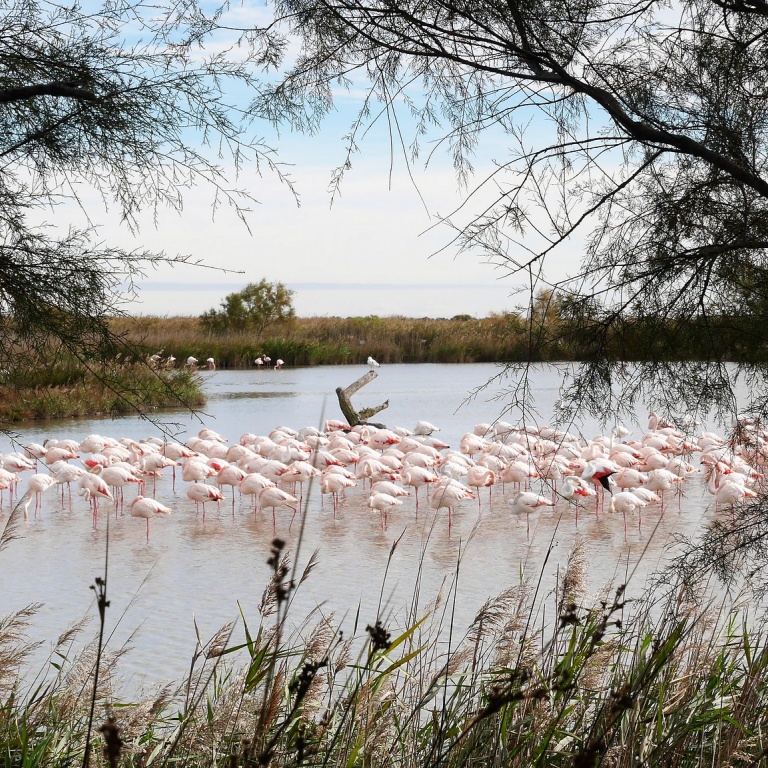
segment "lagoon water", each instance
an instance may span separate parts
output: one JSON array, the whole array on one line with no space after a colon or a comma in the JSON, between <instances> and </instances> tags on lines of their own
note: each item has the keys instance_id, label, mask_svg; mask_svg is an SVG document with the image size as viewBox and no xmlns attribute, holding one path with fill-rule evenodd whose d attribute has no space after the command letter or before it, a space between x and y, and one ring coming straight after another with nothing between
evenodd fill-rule
<instances>
[{"instance_id":1,"label":"lagoon water","mask_svg":"<svg viewBox=\"0 0 768 768\"><path fill-rule=\"evenodd\" d=\"M476 502L465 501L449 532L445 511L438 516L424 503L417 519L412 497L390 515L387 529L367 506L362 488L352 489L334 520L330 500L322 503L317 486L310 495L300 546L301 520L289 527L291 511L279 510L274 530L271 512L253 512L248 498L237 499L234 515L229 501L208 509L205 520L186 497L180 480L174 493L169 472L157 485L156 498L174 509L172 516L153 519L147 544L144 521L124 515L110 520L107 629L113 651L130 639L131 652L121 661L125 690L183 677L195 646L195 624L205 639L228 621L237 621L241 611L252 629L259 624L258 607L270 573L266 562L274 535L281 537L301 568L317 550L318 565L297 592L290 615L298 626L311 612L333 616L349 637L358 618L360 630L381 616L388 627L404 626L420 568L419 617L441 589L454 584L457 596L439 610L453 612L457 633L464 631L485 599L527 578L535 586L540 571L545 575L538 593L545 604L576 537L583 539L589 557L591 590L623 582L630 573L628 596L639 595L648 576L673 555L676 535L694 536L715 512L699 475L686 483L684 497L667 503L663 516L656 505L625 525L622 516L582 509L577 527L573 508L564 502L528 520L512 517L506 504L516 489L494 487L492 500L483 488L480 513ZM87 503L78 496L62 501L53 489L44 495L42 512L23 523L19 537L0 553L0 616L32 603L44 603L31 627L31 638L46 641L33 659L33 672L42 667L53 642L69 624L87 614L93 617L84 639L94 638L97 628L91 583L103 573L107 529L105 504L94 531ZM453 447L478 422L548 423L562 380L562 371L544 366L531 372L538 414L505 409L510 382L498 377L502 369L492 365L413 365L381 367L378 378L354 396L357 407L389 401L389 408L376 417L389 426L413 427L421 418L441 427L440 437ZM349 385L367 370L362 365L295 369L203 372L209 400L204 413L176 412L160 416L179 440L196 433L205 424L236 442L244 432L267 434L276 426L320 426L325 418L341 418L334 388ZM79 440L91 433L139 439L161 434L159 428L138 417L116 419L81 419L18 426L16 445L70 436ZM591 438L602 431L597 419L589 415L570 429ZM0 519L6 520L11 509L6 496ZM635 437L644 431L636 425L627 424ZM12 449L6 438L0 450Z\"/></svg>"}]
</instances>

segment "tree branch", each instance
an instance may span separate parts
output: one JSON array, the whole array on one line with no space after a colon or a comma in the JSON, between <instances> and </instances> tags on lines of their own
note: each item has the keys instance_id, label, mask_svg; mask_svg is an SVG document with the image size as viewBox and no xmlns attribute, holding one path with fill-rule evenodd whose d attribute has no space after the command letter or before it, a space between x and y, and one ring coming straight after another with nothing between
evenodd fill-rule
<instances>
[{"instance_id":1,"label":"tree branch","mask_svg":"<svg viewBox=\"0 0 768 768\"><path fill-rule=\"evenodd\" d=\"M6 103L30 99L39 96L51 96L90 101L94 101L98 98L93 91L82 88L71 82L53 82L34 85L7 88L0 90L0 103Z\"/></svg>"}]
</instances>

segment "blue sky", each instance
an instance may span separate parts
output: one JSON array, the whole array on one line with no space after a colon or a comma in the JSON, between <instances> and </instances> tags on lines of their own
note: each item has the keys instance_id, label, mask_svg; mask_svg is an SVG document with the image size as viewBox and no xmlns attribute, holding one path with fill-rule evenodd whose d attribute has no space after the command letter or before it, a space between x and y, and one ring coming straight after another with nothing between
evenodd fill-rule
<instances>
[{"instance_id":1,"label":"blue sky","mask_svg":"<svg viewBox=\"0 0 768 768\"><path fill-rule=\"evenodd\" d=\"M245 167L232 186L246 189L258 200L244 225L230 209L222 208L212 217L212 190L198 187L185 194L184 212L162 211L156 219L149 214L141 221L138 236L130 233L113 210L99 215L89 205L89 217L100 222L100 235L111 244L187 255L209 266L154 269L139 284L139 299L125 306L130 313L160 315L197 315L218 305L225 295L261 278L284 282L295 292L294 305L299 316L399 315L445 317L466 313L480 317L513 309L526 299L515 294L522 280L504 276L506 270L484 262L481 254L458 253L450 244L453 232L438 219L455 211L468 194L458 185L446 147L440 145L425 168L424 160L408 164L401 148L391 149L387 120L382 120L361 137L360 148L332 206L328 188L333 171L345 161L345 137L363 97L363 90L340 94L335 108L318 135L276 134L269 125L262 126L266 142L275 146L299 194L300 205L270 170ZM502 162L510 157L506 136L487 132L475 158L476 176L469 188L492 172L494 160ZM556 279L577 268L578 244L571 245L552 261L551 276ZM472 196L455 221L461 224L482 213L494 191L491 184L484 193ZM244 21L265 11L245 4L235 11ZM407 138L413 124L404 108L398 118ZM423 138L425 158L442 132Z\"/></svg>"}]
</instances>

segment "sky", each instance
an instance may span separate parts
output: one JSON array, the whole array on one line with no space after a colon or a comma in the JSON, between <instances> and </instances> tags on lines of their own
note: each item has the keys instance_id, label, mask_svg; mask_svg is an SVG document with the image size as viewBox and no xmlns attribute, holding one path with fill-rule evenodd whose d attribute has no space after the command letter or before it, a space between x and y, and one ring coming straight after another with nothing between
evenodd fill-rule
<instances>
[{"instance_id":1,"label":"sky","mask_svg":"<svg viewBox=\"0 0 768 768\"><path fill-rule=\"evenodd\" d=\"M394 315L440 317L468 314L480 317L515 309L527 299L517 293L522 279L508 276L508 269L485 262L481 253L458 253L451 243L454 232L439 219L459 208L469 191L460 189L448 155L441 147L431 156L427 168L423 161L407 164L400 149L393 152L385 119L361 136L360 149L333 202L328 188L334 169L345 162L345 136L361 102L363 91L340 92L335 109L316 136L285 134L277 137L269 126L263 126L267 142L277 146L277 158L293 181L300 200L266 168L245 167L232 184L257 198L245 225L225 206L212 215L212 191L201 186L186 192L182 214L169 210L140 220L139 235L132 234L113 211L96 213L100 204L88 205L90 219L99 222L99 234L108 244L185 255L206 265L154 269L138 282L139 296L124 306L133 315L196 315L218 306L226 295L262 278L285 283L294 292L293 301L297 316ZM510 156L506 137L488 133L475 158L476 170L470 189ZM463 224L483 211L495 188L488 184L483 193L472 195L455 219ZM578 243L566 246L554 266L554 277L560 277L578 262ZM442 133L424 139L427 151ZM399 115L406 134L410 124L406 114Z\"/></svg>"}]
</instances>

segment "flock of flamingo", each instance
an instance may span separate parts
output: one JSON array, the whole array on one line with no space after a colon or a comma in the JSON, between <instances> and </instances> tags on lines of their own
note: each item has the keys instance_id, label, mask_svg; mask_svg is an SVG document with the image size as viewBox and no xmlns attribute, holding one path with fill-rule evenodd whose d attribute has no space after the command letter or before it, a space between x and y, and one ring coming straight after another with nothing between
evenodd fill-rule
<instances>
[{"instance_id":1,"label":"flock of flamingo","mask_svg":"<svg viewBox=\"0 0 768 768\"><path fill-rule=\"evenodd\" d=\"M482 514L481 490L487 487L490 501L494 486L513 486L507 503L512 514L527 515L563 502L573 505L577 522L580 500L594 498L594 512L606 511L628 515L656 503L663 509L665 493L676 491L693 475L702 473L717 505L733 506L754 495L768 459L768 430L749 420L741 421L730 440L710 431L693 438L652 412L647 432L634 440L627 429L619 426L609 435L587 440L551 427L516 427L503 421L477 425L453 448L435 436L440 429L423 420L412 430L347 425L337 421L326 421L326 429L278 427L268 435L245 434L235 443L206 427L182 444L153 437L142 441L91 434L81 441L48 439L44 444L31 443L1 457L0 488L18 496L17 487L27 473L26 488L16 504L26 515L34 498L36 516L44 493L60 485L63 503L66 485L72 500L72 484L91 507L93 526L97 524L100 502L111 501L116 516L124 508L124 486L135 485L138 493L129 504L130 516L145 520L148 542L152 517L171 514L173 501L167 505L155 499L157 478L171 471L174 499L178 472L185 487L183 494L206 514L206 503L222 504L228 486L234 515L237 494L252 499L248 507L272 510L274 527L276 508L290 509L294 516L302 509L305 487L315 478L322 496L331 495L334 518L356 486L367 495L367 507L379 513L384 527L389 513L412 495L417 516L421 490L432 510L447 510L449 527L455 510L465 501L477 499L478 514Z\"/></svg>"}]
</instances>

